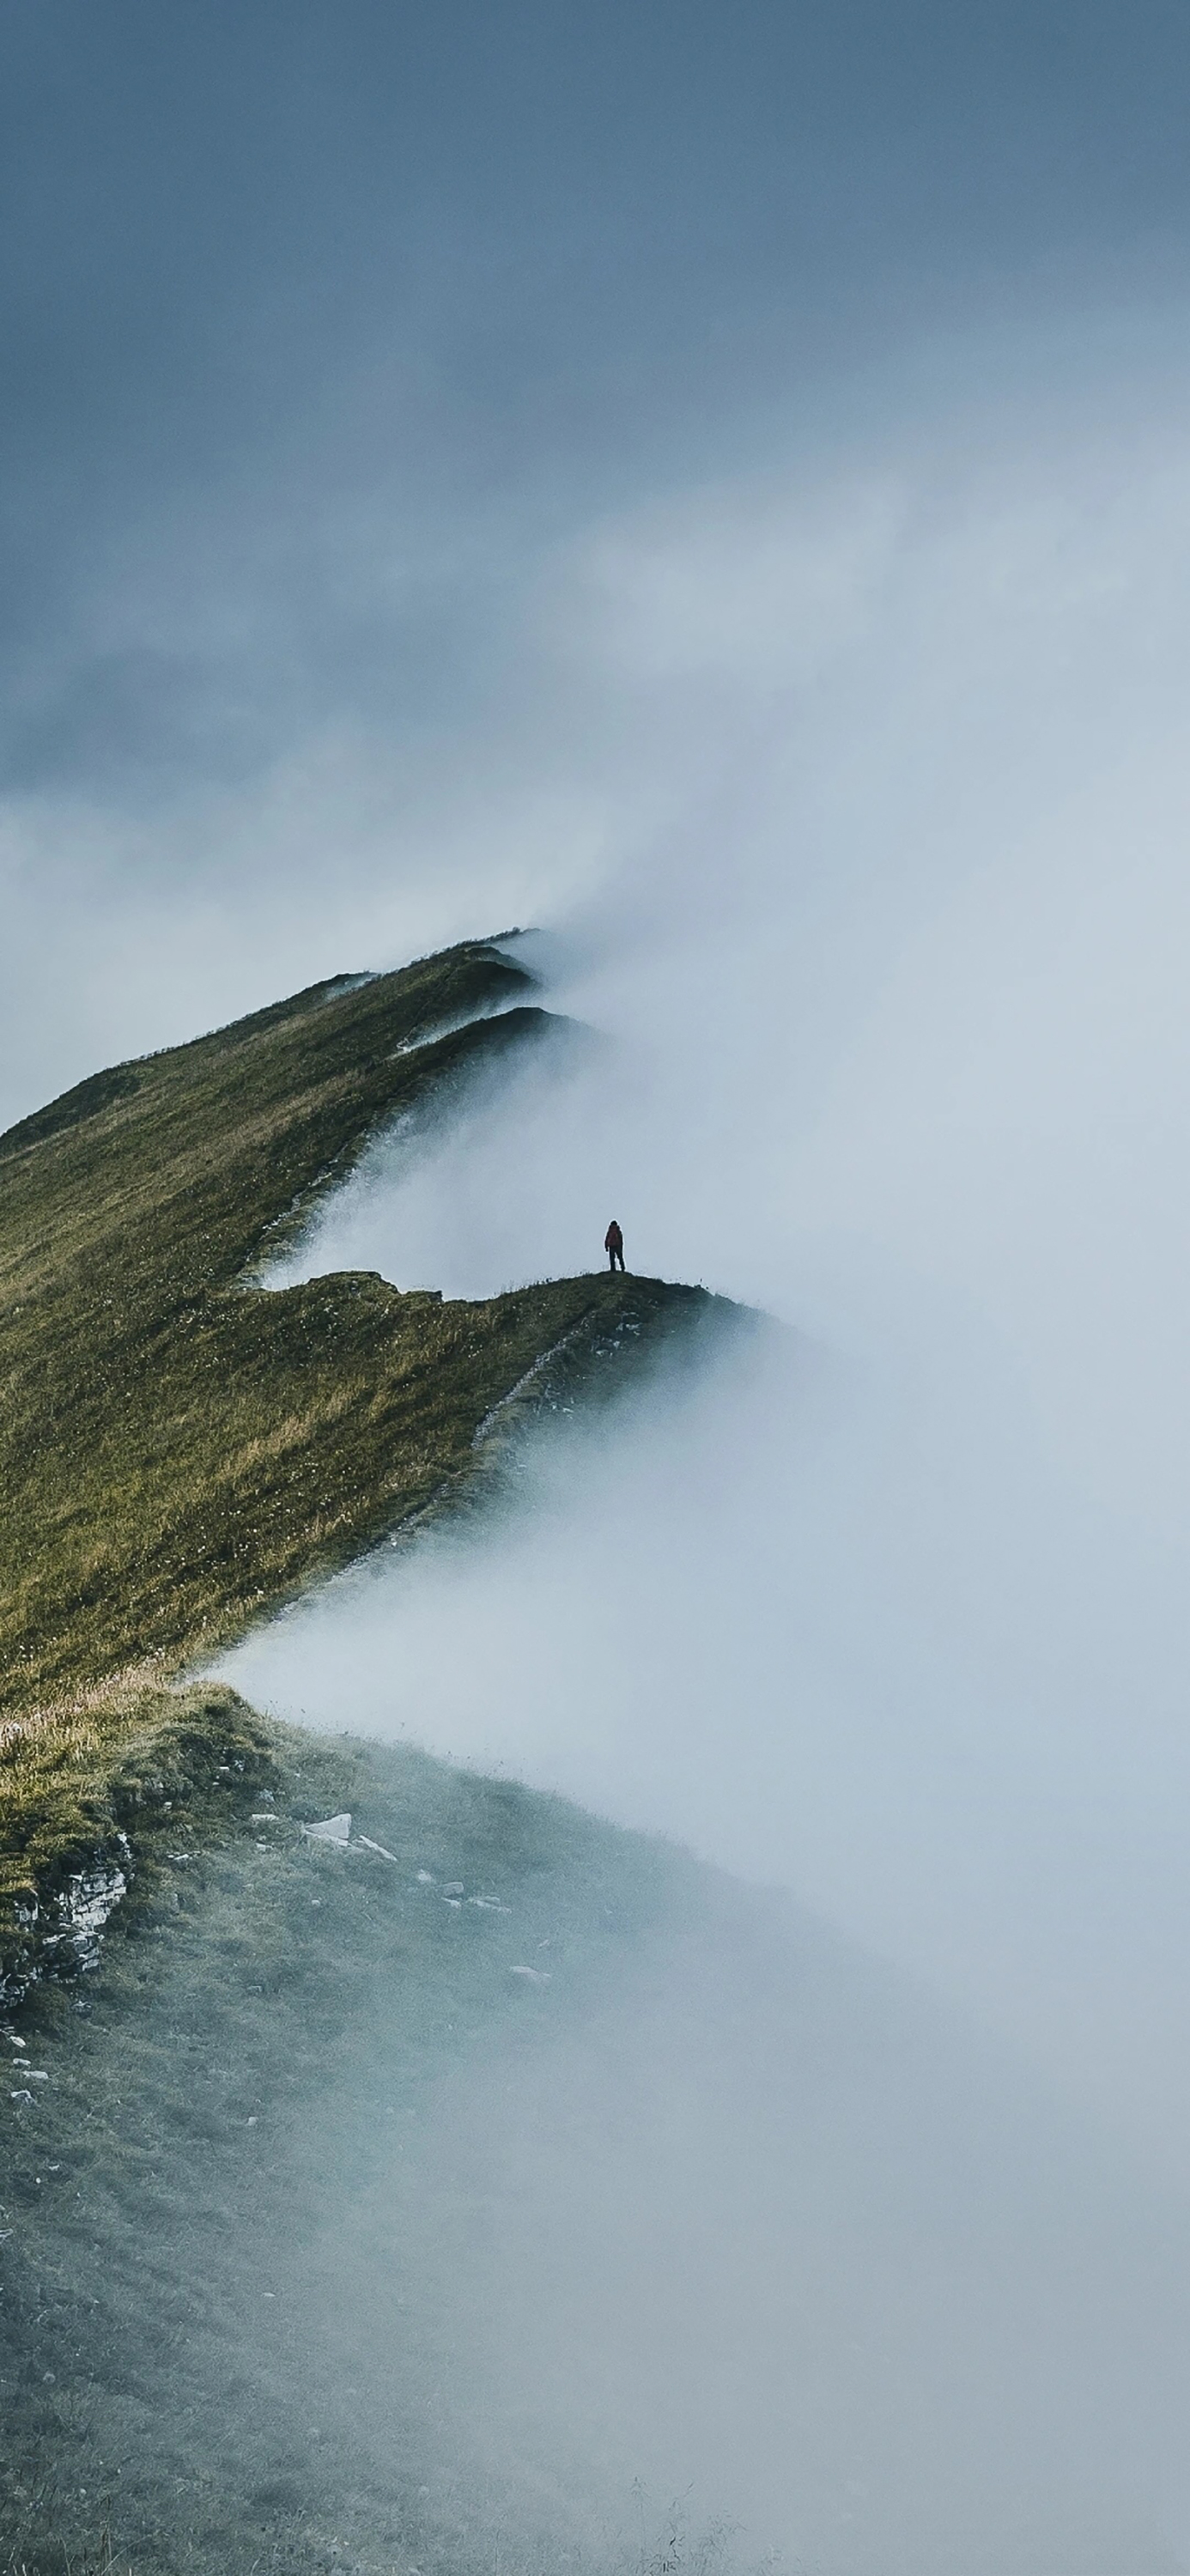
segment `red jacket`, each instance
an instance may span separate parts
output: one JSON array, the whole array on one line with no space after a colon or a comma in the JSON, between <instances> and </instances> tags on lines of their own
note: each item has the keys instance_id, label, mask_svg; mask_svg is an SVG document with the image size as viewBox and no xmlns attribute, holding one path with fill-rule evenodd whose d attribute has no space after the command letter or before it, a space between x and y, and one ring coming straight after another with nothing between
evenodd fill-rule
<instances>
[{"instance_id":1,"label":"red jacket","mask_svg":"<svg viewBox=\"0 0 1190 2576\"><path fill-rule=\"evenodd\" d=\"M621 1251L623 1246L623 1238L621 1230L617 1222L613 1220L608 1229L605 1238L604 1249L608 1251Z\"/></svg>"}]
</instances>

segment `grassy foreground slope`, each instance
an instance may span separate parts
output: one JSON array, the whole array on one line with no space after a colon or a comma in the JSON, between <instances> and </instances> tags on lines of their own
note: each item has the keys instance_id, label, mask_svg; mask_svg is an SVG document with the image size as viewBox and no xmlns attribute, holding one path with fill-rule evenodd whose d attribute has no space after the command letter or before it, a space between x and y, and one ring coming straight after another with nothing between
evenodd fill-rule
<instances>
[{"instance_id":1,"label":"grassy foreground slope","mask_svg":"<svg viewBox=\"0 0 1190 2576\"><path fill-rule=\"evenodd\" d=\"M195 1754L219 1704L239 1762L248 1759L228 1694L163 1705L162 1687L186 1660L233 1637L254 1614L465 1484L484 1420L561 1341L580 1358L631 1325L635 1348L713 1303L692 1290L597 1275L544 1283L475 1303L400 1292L372 1274L333 1275L273 1294L250 1285L253 1268L301 1225L316 1197L343 1177L376 1127L546 1036L560 1024L522 999L532 980L491 945L474 942L385 976L325 983L192 1043L98 1075L0 1137L0 1465L6 1502L0 1541L0 1967L50 1889L189 1748Z\"/></svg>"}]
</instances>

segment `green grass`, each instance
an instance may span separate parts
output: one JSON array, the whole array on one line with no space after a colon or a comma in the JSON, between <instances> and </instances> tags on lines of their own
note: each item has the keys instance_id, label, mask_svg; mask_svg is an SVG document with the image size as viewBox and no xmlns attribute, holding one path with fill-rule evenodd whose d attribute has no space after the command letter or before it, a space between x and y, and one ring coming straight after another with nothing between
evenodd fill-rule
<instances>
[{"instance_id":1,"label":"green grass","mask_svg":"<svg viewBox=\"0 0 1190 2576\"><path fill-rule=\"evenodd\" d=\"M174 1740L161 1686L308 1581L467 1490L484 1419L562 1342L571 1383L598 1354L646 1349L717 1304L693 1290L601 1274L538 1284L474 1303L399 1292L374 1274L335 1275L272 1294L250 1284L388 1119L448 1105L460 1085L544 1039L560 1025L525 999L532 980L491 945L474 942L368 982L329 981L193 1043L96 1075L0 1137L0 1464L6 1503L0 1546L0 1983L31 1946L30 1915L110 1832L146 1743L188 1765L196 1788L225 1755L217 1699Z\"/></svg>"}]
</instances>

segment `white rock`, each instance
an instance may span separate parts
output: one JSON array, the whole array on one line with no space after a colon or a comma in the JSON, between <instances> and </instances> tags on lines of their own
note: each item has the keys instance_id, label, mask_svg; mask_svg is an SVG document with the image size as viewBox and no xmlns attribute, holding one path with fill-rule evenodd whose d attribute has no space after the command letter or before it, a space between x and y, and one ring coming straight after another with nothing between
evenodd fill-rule
<instances>
[{"instance_id":1,"label":"white rock","mask_svg":"<svg viewBox=\"0 0 1190 2576\"><path fill-rule=\"evenodd\" d=\"M350 1840L351 1817L349 1813L342 1813L313 1824L302 1824L301 1832L307 1838L344 1845Z\"/></svg>"}]
</instances>

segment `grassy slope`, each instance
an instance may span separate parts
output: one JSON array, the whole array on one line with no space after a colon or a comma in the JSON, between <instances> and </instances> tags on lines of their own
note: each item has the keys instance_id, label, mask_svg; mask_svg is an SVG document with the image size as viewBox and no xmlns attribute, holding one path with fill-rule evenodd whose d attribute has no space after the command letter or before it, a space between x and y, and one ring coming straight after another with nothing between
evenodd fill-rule
<instances>
[{"instance_id":1,"label":"grassy slope","mask_svg":"<svg viewBox=\"0 0 1190 2576\"><path fill-rule=\"evenodd\" d=\"M7 1504L0 1544L0 1978L13 1942L14 1908L100 1838L141 1770L147 1730L174 1741L159 1690L186 1659L235 1635L251 1615L464 1483L483 1418L563 1336L604 1348L626 1322L644 1342L712 1303L693 1291L600 1275L540 1284L477 1303L401 1294L373 1275L335 1275L273 1295L244 1287L244 1277L350 1166L374 1127L558 1026L521 999L531 980L490 946L472 943L361 985L323 984L215 1034L92 1079L0 1138L0 1462Z\"/></svg>"},{"instance_id":2,"label":"grassy slope","mask_svg":"<svg viewBox=\"0 0 1190 2576\"><path fill-rule=\"evenodd\" d=\"M408 1750L328 1744L281 1729L276 1740L276 1830L190 1834L188 1866L157 1869L77 2013L67 1988L41 1989L20 2021L29 2062L50 2074L28 2103L2 2101L5 2153L0 2234L0 2568L44 2576L131 2567L141 2576L238 2576L253 2565L298 2576L331 2568L453 2576L493 2567L483 2528L503 2511L488 2468L472 2545L452 2526L478 2516L463 2459L451 2477L417 2406L376 2445L377 2404L340 2390L308 2308L322 2225L358 2204L373 2157L392 2185L393 2126L432 2116L436 2082L482 2029L518 2062L607 1980L615 1987L642 1931L680 1906L694 1865L529 1790L456 1772ZM369 1851L328 1852L298 1837L295 1818L347 1807L399 1865ZM460 1880L506 1910L443 1905L442 1880ZM548 1939L551 1985L509 1976ZM514 2542L509 2566L555 2570L557 2553L521 2555ZM110 2513L113 2562L97 2541ZM0 2069L19 2055L0 2033Z\"/></svg>"},{"instance_id":3,"label":"grassy slope","mask_svg":"<svg viewBox=\"0 0 1190 2576\"><path fill-rule=\"evenodd\" d=\"M225 1781L186 1863L145 1871L138 1906L112 1939L84 1998L55 1983L38 1989L20 2020L27 2062L49 2076L20 2100L21 2056L0 2028L0 2137L0 2572L13 2576L243 2576L253 2567L289 2576L490 2576L495 2564L524 2576L594 2576L568 2511L517 2474L434 2432L417 2392L427 2317L416 2228L482 2224L484 2203L410 2179L397 2139L432 2130L439 2094L483 2038L516 2077L620 1986L643 1941L679 1934L706 1903L704 1874L683 1857L506 1781L476 1779L406 1748L354 1746L279 1729L274 1737L271 1829L234 1822ZM341 2227L373 2231L378 2189L387 2207L376 2260L390 2279L397 2234L411 2329L391 2378L365 2364L342 2369L334 2342ZM358 1845L348 1854L301 1839L296 1820L342 1808L398 1863ZM618 2576L658 2576L677 2556L614 2552ZM550 1981L540 1986L509 1971L548 1952ZM489 1904L443 1903L448 1880Z\"/></svg>"}]
</instances>

